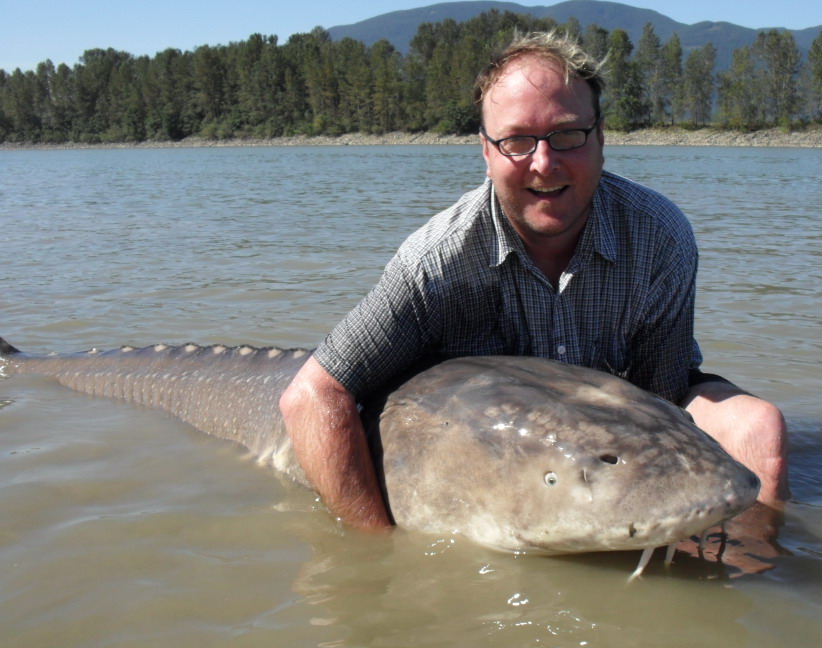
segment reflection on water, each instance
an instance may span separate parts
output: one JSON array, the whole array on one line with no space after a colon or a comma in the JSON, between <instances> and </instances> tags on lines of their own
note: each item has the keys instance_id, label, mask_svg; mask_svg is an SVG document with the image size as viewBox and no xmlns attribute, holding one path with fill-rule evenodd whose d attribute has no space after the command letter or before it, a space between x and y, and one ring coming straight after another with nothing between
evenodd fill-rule
<instances>
[{"instance_id":1,"label":"reflection on water","mask_svg":"<svg viewBox=\"0 0 822 648\"><path fill-rule=\"evenodd\" d=\"M624 585L636 555L553 559L496 554L456 538L432 538L398 532L387 538L368 538L339 528L309 493L288 486L229 445L201 437L178 422L143 409L80 396L33 377L0 379L0 617L5 646L209 646L314 645L365 646L449 645L533 645L684 646L716 641L732 646L813 645L820 635L822 554L822 411L819 407L822 315L818 207L822 202L822 153L814 150L623 147L607 150L607 167L670 195L690 216L702 251L697 327L708 370L726 375L784 408L791 432L792 494L778 540L786 552L766 574L724 580L722 570L680 559L667 572L658 557L638 584ZM41 352L159 342L215 342L312 347L371 286L401 240L425 220L484 179L484 163L474 147L333 147L310 148L0 152L0 223L3 233L0 303L1 335L23 349Z\"/></svg>"}]
</instances>

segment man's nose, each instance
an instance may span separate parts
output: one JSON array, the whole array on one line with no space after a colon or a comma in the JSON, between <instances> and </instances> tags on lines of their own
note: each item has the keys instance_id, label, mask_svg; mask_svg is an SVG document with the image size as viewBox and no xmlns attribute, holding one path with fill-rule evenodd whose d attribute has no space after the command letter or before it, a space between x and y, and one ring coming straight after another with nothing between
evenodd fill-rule
<instances>
[{"instance_id":1,"label":"man's nose","mask_svg":"<svg viewBox=\"0 0 822 648\"><path fill-rule=\"evenodd\" d=\"M553 168L557 165L558 152L553 150L549 145L547 140L542 140L537 143L536 149L531 155L531 170L542 175L548 175Z\"/></svg>"}]
</instances>

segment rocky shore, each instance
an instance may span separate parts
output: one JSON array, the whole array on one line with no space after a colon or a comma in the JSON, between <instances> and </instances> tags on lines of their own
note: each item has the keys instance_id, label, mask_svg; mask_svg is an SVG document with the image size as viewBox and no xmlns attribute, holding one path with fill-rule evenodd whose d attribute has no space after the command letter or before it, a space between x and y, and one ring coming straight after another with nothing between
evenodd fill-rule
<instances>
[{"instance_id":1,"label":"rocky shore","mask_svg":"<svg viewBox=\"0 0 822 648\"><path fill-rule=\"evenodd\" d=\"M479 141L476 135L466 136L395 132L381 135L374 135L358 133L336 136L298 136L263 139L238 139L215 140L192 137L177 142L165 141L130 143L87 144L81 143L52 144L0 143L0 150L50 149L143 148L245 147L346 145L353 146L386 145L475 145ZM692 130L677 128L660 128L639 130L627 133L606 131L606 144L612 146L628 145L643 146L694 146L769 147L822 148L822 128L817 127L799 131L787 132L777 129L760 130L748 133L707 128Z\"/></svg>"}]
</instances>

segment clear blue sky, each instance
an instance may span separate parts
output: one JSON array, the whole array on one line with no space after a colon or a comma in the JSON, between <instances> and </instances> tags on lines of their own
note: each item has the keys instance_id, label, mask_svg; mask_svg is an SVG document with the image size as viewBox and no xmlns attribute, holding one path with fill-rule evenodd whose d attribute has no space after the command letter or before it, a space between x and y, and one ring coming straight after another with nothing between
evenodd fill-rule
<instances>
[{"instance_id":1,"label":"clear blue sky","mask_svg":"<svg viewBox=\"0 0 822 648\"><path fill-rule=\"evenodd\" d=\"M152 55L168 47L189 51L202 44L214 45L243 40L253 33L276 34L283 43L290 34L310 31L315 26L329 27L357 22L387 12L436 4L431 0L0 0L0 68L10 72L17 68L33 70L39 62L50 59L55 63L75 64L86 49L110 47L137 55ZM822 0L624 0L624 4L653 9L677 21L689 24L705 20L726 21L753 28L778 27L801 29L822 24ZM518 4L526 6L550 6L558 0L519 0Z\"/></svg>"}]
</instances>

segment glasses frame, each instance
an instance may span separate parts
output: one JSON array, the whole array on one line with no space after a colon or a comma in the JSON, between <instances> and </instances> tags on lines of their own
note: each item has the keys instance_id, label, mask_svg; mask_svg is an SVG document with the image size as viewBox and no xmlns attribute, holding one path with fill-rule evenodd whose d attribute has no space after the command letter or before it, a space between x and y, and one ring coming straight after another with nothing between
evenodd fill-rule
<instances>
[{"instance_id":1,"label":"glasses frame","mask_svg":"<svg viewBox=\"0 0 822 648\"><path fill-rule=\"evenodd\" d=\"M581 148L587 144L589 135L602 123L603 119L600 115L591 127L587 128L580 128L566 129L554 131L542 136L530 135L518 135L495 139L489 136L485 130L484 126L480 126L480 133L492 144L496 147L499 153L507 157L521 157L533 154L536 150L540 141L546 141L551 149L555 151L564 151L575 150ZM557 147L552 144L552 138L559 134L566 134L570 132L582 132L584 135L584 140L578 146L566 147ZM523 153L508 153L501 149L500 145L508 140L515 139L528 139L529 137L533 142L533 147L530 151Z\"/></svg>"}]
</instances>

